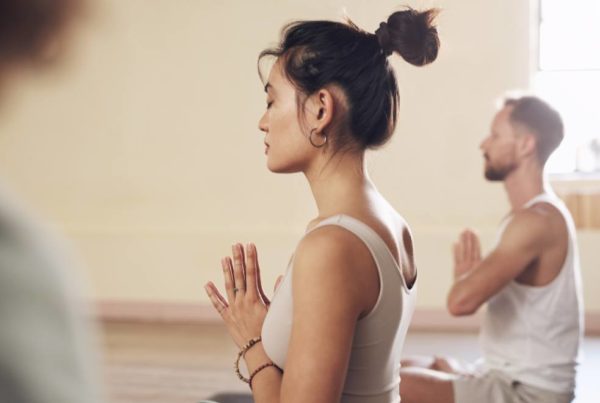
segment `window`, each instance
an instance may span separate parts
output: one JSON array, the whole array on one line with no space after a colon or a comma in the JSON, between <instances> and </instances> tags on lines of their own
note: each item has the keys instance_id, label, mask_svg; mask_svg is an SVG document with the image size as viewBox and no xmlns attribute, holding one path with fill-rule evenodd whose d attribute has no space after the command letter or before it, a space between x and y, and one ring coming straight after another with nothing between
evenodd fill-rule
<instances>
[{"instance_id":1,"label":"window","mask_svg":"<svg viewBox=\"0 0 600 403\"><path fill-rule=\"evenodd\" d=\"M561 114L565 125L565 138L559 148L548 161L547 170L550 174L576 174L581 177L589 176L600 177L600 0L539 0L537 66L532 83L534 92L554 105Z\"/></svg>"}]
</instances>

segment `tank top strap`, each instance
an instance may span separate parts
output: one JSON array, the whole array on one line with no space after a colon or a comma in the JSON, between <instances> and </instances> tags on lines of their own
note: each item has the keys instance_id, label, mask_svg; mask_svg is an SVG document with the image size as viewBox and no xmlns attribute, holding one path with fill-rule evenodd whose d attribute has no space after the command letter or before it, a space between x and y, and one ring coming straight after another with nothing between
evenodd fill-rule
<instances>
[{"instance_id":1,"label":"tank top strap","mask_svg":"<svg viewBox=\"0 0 600 403\"><path fill-rule=\"evenodd\" d=\"M381 252L389 253L388 247L378 234L369 226L360 220L344 214L339 214L323 220L310 230L307 234L323 226L330 225L336 225L344 228L354 234L365 243L372 252L377 254L377 257L385 254Z\"/></svg>"},{"instance_id":2,"label":"tank top strap","mask_svg":"<svg viewBox=\"0 0 600 403\"><path fill-rule=\"evenodd\" d=\"M394 277L400 276L403 287L408 291L410 290L403 275L398 263L385 242L377 232L364 222L350 216L343 214L339 214L323 220L306 233L307 234L316 229L327 225L336 225L342 227L356 235L369 249L374 259L381 277L382 281L390 280ZM394 270L385 269L381 270L388 267Z\"/></svg>"},{"instance_id":3,"label":"tank top strap","mask_svg":"<svg viewBox=\"0 0 600 403\"><path fill-rule=\"evenodd\" d=\"M576 251L577 247L576 242L576 229L570 213L562 200L558 196L551 192L544 192L529 200L529 201L522 206L527 209L535 204L543 202L551 205L558 210L564 219L567 230L568 241L567 254L564 266L562 268L559 277L565 276L565 273L574 270L574 265L566 264L571 261L573 254L577 254ZM555 284L557 281L553 281Z\"/></svg>"},{"instance_id":4,"label":"tank top strap","mask_svg":"<svg viewBox=\"0 0 600 403\"><path fill-rule=\"evenodd\" d=\"M555 205L558 200L559 200L557 196L551 193L545 192L544 192L535 196L524 204L522 208L528 208L537 203L544 202Z\"/></svg>"},{"instance_id":5,"label":"tank top strap","mask_svg":"<svg viewBox=\"0 0 600 403\"><path fill-rule=\"evenodd\" d=\"M575 229L573 221L568 209L564 203L557 195L552 192L544 192L536 196L531 199L523 205L524 208L528 208L534 205L534 204L543 202L551 205L557 209L561 214L565 220L569 231L569 236L572 237L574 233Z\"/></svg>"}]
</instances>

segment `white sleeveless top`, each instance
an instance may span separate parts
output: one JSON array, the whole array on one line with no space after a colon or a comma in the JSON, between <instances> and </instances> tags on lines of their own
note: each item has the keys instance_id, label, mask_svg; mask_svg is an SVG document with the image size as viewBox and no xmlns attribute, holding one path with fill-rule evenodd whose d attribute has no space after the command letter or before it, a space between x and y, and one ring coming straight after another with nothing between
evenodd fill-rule
<instances>
[{"instance_id":1,"label":"white sleeveless top","mask_svg":"<svg viewBox=\"0 0 600 403\"><path fill-rule=\"evenodd\" d=\"M576 234L575 228L570 214L562 201L553 195L542 193L525 204L525 208L541 202L550 204L558 209L566 222L568 234L568 248L564 263L557 277L545 286L528 286L513 280L489 301L480 336L480 343L483 351L485 367L502 371L520 382L561 393L574 391L576 368L578 364L583 331L583 313L582 290ZM510 218L509 216L500 230L501 235Z\"/></svg>"},{"instance_id":2,"label":"white sleeveless top","mask_svg":"<svg viewBox=\"0 0 600 403\"><path fill-rule=\"evenodd\" d=\"M374 230L364 223L347 215L337 215L324 220L311 230L327 225L337 225L351 232L361 239L371 252L379 273L380 291L377 302L371 312L356 322L349 364L340 403L400 403L399 389L401 352L414 308L416 295L416 284L409 290L399 267L384 241ZM267 355L281 368L285 370L286 360L293 318L292 273L294 261L291 261L272 301L262 329L262 342Z\"/></svg>"}]
</instances>

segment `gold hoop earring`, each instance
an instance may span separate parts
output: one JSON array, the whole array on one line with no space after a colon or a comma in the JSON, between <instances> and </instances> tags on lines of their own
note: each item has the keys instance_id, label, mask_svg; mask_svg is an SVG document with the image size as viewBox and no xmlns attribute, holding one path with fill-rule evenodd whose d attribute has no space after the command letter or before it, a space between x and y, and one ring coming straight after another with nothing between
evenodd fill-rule
<instances>
[{"instance_id":1,"label":"gold hoop earring","mask_svg":"<svg viewBox=\"0 0 600 403\"><path fill-rule=\"evenodd\" d=\"M316 144L313 140L313 134L315 134L317 129L316 128L312 128L309 135L309 140L312 146L316 148L320 148L326 145L327 141L327 136L323 134L321 136L323 137L324 141L320 144Z\"/></svg>"}]
</instances>

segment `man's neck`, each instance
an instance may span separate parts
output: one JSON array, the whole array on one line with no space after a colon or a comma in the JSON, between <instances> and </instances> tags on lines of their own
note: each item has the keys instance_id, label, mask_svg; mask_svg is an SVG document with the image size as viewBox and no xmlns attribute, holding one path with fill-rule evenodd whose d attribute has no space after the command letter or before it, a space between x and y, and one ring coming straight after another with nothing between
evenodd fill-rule
<instances>
[{"instance_id":1,"label":"man's neck","mask_svg":"<svg viewBox=\"0 0 600 403\"><path fill-rule=\"evenodd\" d=\"M532 164L530 165L523 165L513 172L504 180L504 184L509 200L513 212L519 209L531 199L545 191L543 172L543 169L536 165Z\"/></svg>"}]
</instances>

